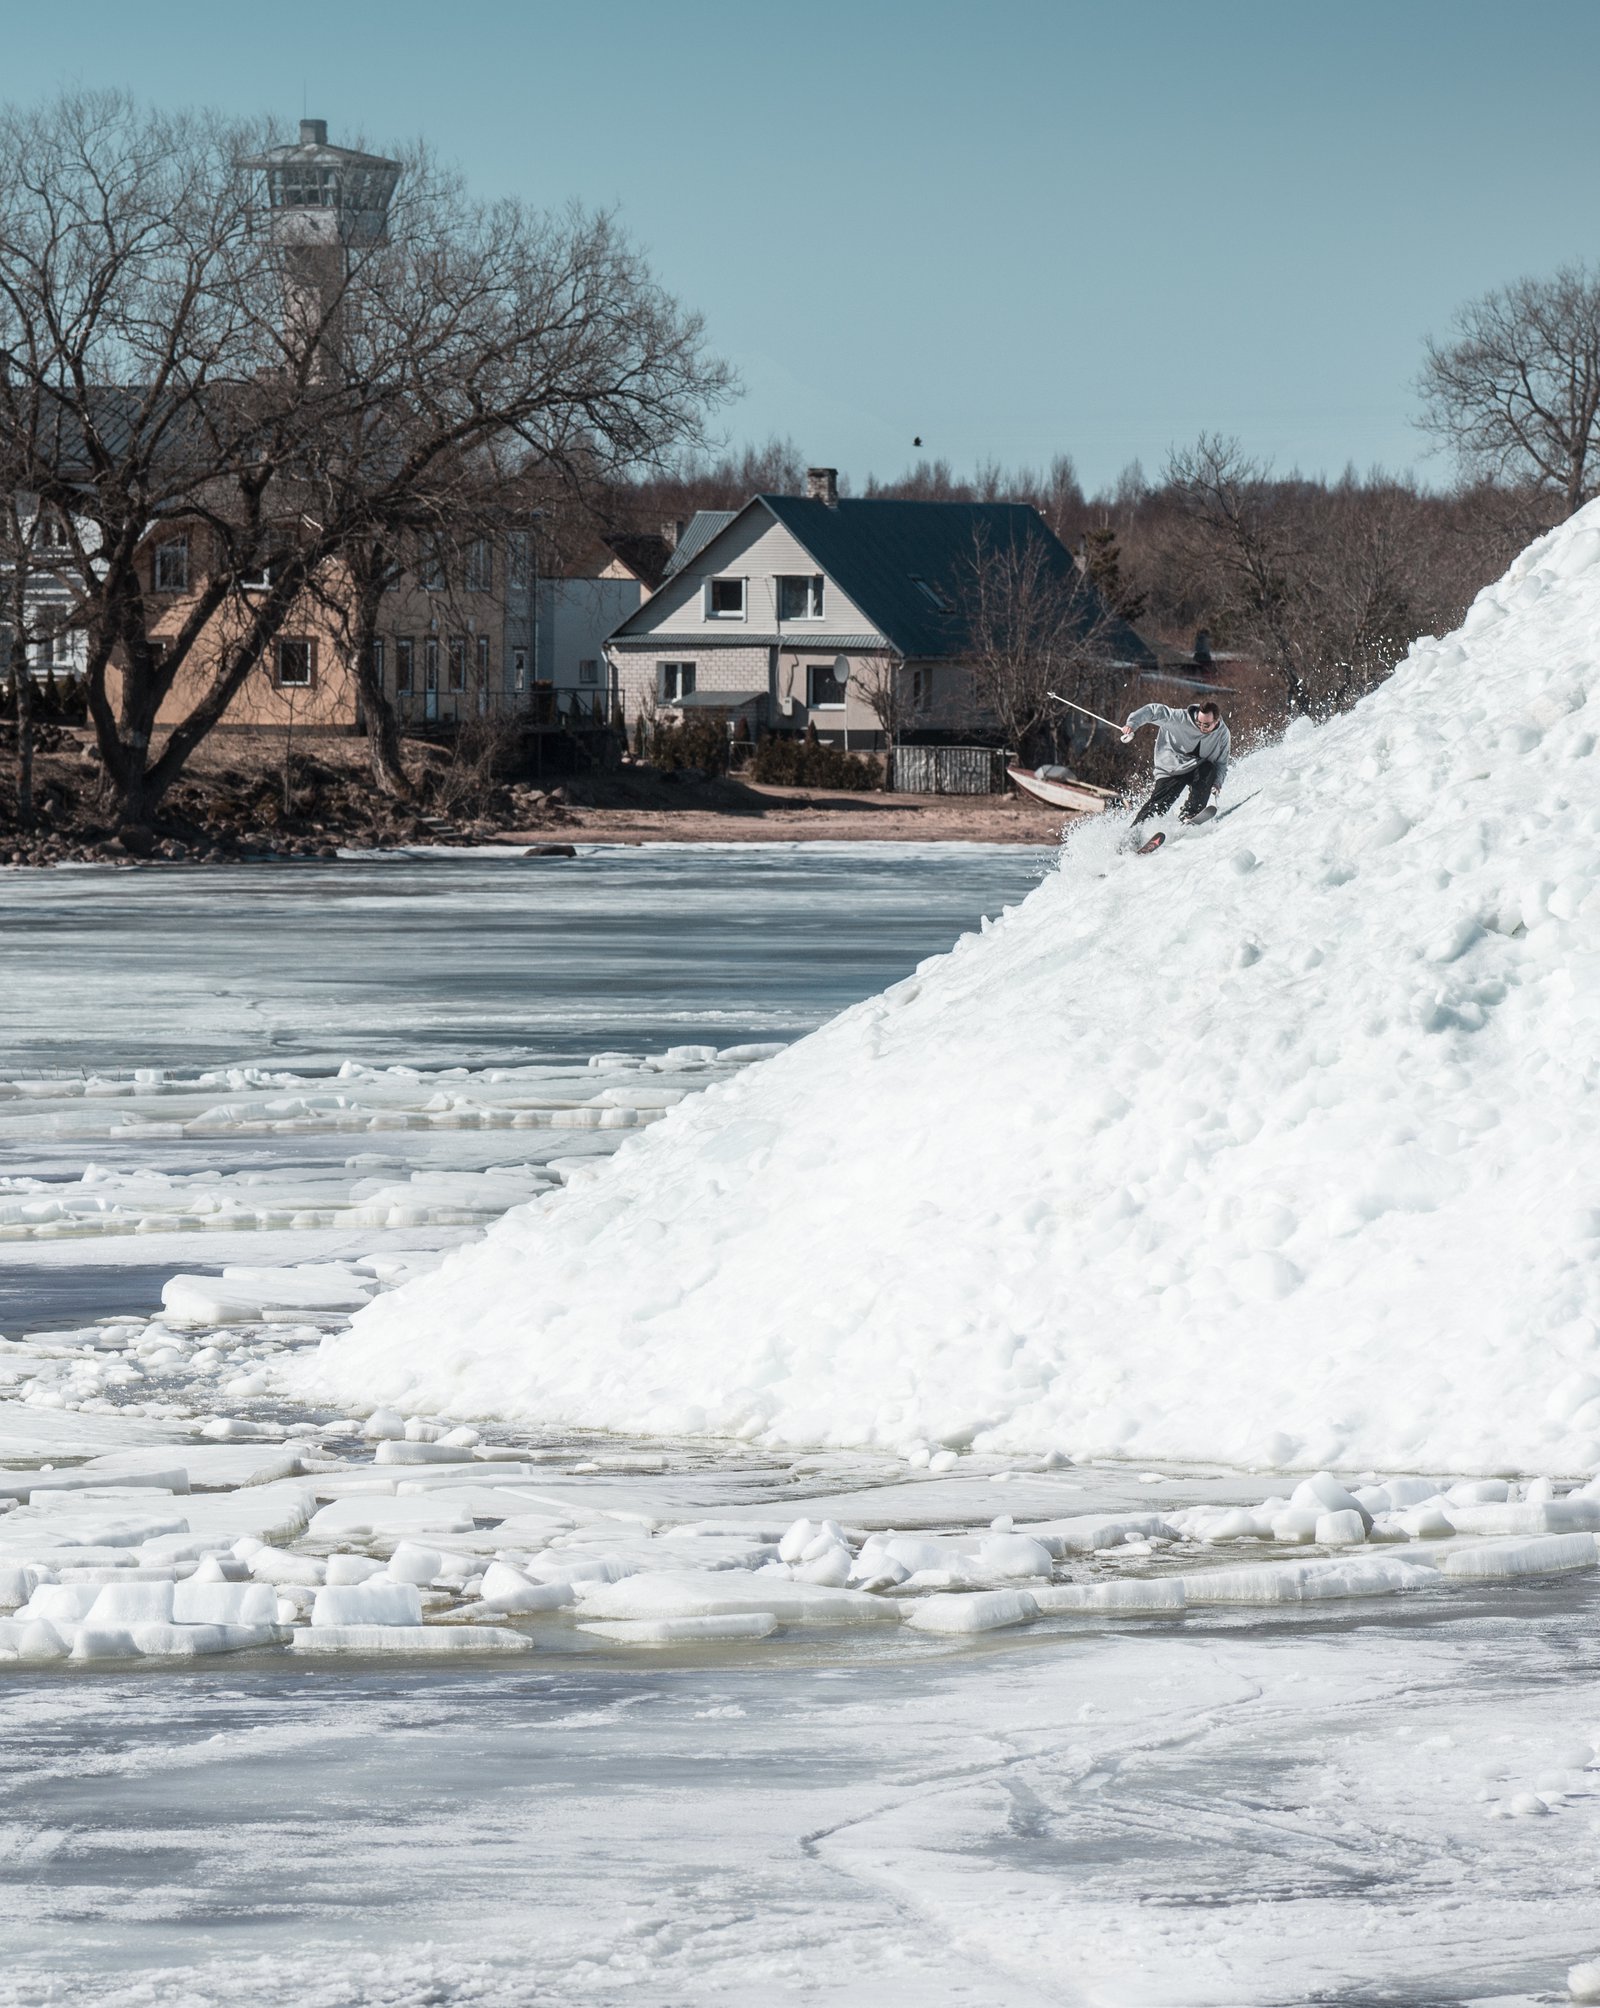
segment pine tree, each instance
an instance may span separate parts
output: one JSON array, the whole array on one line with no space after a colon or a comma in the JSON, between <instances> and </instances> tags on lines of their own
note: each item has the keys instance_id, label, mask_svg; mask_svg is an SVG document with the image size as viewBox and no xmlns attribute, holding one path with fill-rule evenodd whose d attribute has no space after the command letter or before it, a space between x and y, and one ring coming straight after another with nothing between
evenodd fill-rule
<instances>
[{"instance_id":1,"label":"pine tree","mask_svg":"<svg viewBox=\"0 0 1600 2008\"><path fill-rule=\"evenodd\" d=\"M1147 608L1148 596L1134 588L1123 575L1120 554L1115 531L1107 524L1086 531L1084 568L1087 579L1094 586L1102 601L1111 611L1130 624L1137 623Z\"/></svg>"}]
</instances>

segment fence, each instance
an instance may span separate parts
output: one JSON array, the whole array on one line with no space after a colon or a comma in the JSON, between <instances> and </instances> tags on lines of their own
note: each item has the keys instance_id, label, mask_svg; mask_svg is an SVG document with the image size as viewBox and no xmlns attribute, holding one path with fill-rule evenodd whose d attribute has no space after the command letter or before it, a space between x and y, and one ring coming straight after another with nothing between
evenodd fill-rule
<instances>
[{"instance_id":1,"label":"fence","mask_svg":"<svg viewBox=\"0 0 1600 2008\"><path fill-rule=\"evenodd\" d=\"M1007 756L1000 750L979 746L896 746L893 750L892 787L897 792L941 794L989 794L1003 791L1006 785L1005 770Z\"/></svg>"}]
</instances>

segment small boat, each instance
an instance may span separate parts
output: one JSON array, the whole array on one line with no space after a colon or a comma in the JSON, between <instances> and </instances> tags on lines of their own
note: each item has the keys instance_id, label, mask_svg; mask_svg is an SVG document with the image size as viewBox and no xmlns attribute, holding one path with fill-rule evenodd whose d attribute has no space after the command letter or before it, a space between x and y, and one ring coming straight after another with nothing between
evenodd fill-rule
<instances>
[{"instance_id":1,"label":"small boat","mask_svg":"<svg viewBox=\"0 0 1600 2008\"><path fill-rule=\"evenodd\" d=\"M1099 813L1116 799L1116 792L1074 779L1065 768L1044 768L1033 770L1013 766L1006 769L1008 778L1025 794L1052 807L1083 813Z\"/></svg>"}]
</instances>

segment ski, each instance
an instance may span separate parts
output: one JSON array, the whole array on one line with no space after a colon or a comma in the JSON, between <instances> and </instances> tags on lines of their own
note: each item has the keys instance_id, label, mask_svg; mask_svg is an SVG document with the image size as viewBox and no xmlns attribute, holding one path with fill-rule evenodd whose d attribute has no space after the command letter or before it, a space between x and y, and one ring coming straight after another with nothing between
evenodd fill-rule
<instances>
[{"instance_id":1,"label":"ski","mask_svg":"<svg viewBox=\"0 0 1600 2008\"><path fill-rule=\"evenodd\" d=\"M1184 829L1198 830L1210 827L1234 813L1256 797L1261 791L1257 789L1221 810L1209 806L1184 822Z\"/></svg>"}]
</instances>

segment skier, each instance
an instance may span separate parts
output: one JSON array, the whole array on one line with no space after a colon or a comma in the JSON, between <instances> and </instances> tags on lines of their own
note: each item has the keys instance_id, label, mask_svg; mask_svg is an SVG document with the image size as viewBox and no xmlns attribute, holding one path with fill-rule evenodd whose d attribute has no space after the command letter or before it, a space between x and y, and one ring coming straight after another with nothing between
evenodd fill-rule
<instances>
[{"instance_id":1,"label":"skier","mask_svg":"<svg viewBox=\"0 0 1600 2008\"><path fill-rule=\"evenodd\" d=\"M1134 829L1152 815L1165 813L1187 788L1188 797L1181 819L1190 823L1200 818L1221 790L1229 762L1230 734L1214 699L1184 709L1157 703L1146 704L1130 714L1121 732L1123 743L1131 743L1135 731L1150 723L1159 726L1154 754L1155 786L1129 827Z\"/></svg>"}]
</instances>

